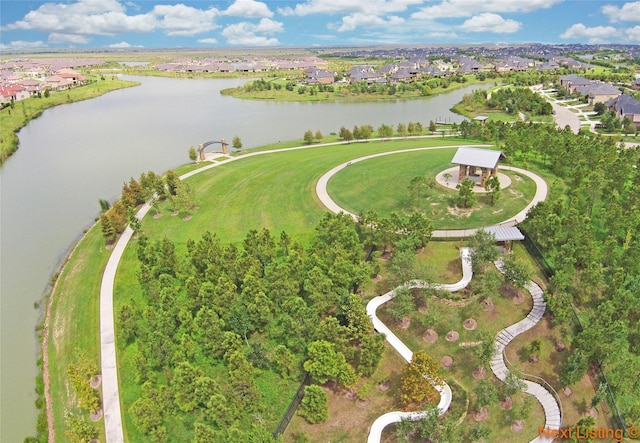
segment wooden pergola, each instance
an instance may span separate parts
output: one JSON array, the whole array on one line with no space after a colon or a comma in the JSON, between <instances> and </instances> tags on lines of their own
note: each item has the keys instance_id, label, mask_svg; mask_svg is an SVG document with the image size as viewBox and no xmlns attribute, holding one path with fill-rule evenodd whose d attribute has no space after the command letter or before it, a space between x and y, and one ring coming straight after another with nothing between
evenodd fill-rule
<instances>
[{"instance_id":1,"label":"wooden pergola","mask_svg":"<svg viewBox=\"0 0 640 443\"><path fill-rule=\"evenodd\" d=\"M458 184L466 178L470 176L480 176L480 181L479 186L484 186L486 179L490 176L496 176L498 172L498 161L506 159L504 155L501 151L468 147L459 147L451 162L459 165L459 169ZM477 173L480 168L480 174Z\"/></svg>"}]
</instances>

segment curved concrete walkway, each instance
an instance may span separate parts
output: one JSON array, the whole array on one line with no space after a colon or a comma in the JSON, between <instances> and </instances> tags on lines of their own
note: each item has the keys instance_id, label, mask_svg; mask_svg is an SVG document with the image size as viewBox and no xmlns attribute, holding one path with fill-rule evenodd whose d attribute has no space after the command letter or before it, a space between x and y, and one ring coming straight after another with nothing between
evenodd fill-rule
<instances>
[{"instance_id":1,"label":"curved concrete walkway","mask_svg":"<svg viewBox=\"0 0 640 443\"><path fill-rule=\"evenodd\" d=\"M532 309L524 319L500 331L497 335L494 346L496 352L490 364L491 370L497 378L504 382L509 372L505 362L504 351L507 345L517 336L527 331L535 326L543 316L546 309L546 304L543 297L543 291L535 282L529 281L525 287L532 297L533 301ZM523 380L527 387L523 391L533 396L539 401L543 408L545 416L545 429L557 430L561 428L562 418L560 406L553 395L544 386L528 380ZM529 443L550 443L555 440L542 434ZM498 261L494 264L502 273L502 262Z\"/></svg>"},{"instance_id":2,"label":"curved concrete walkway","mask_svg":"<svg viewBox=\"0 0 640 443\"><path fill-rule=\"evenodd\" d=\"M372 321L375 330L385 335L387 342L410 364L414 353L376 316L377 308L390 300L395 296L395 289L374 298L367 304L366 310ZM368 443L376 443L380 442L382 431L387 425L399 422L404 419L414 421L426 417L428 413L424 411L420 412L411 412L393 411L385 414L377 418L372 425L369 434ZM471 280L473 275L470 252L469 248L461 248L460 252L462 260L463 277L459 282L452 284L441 284L433 285L440 289L454 292L465 288ZM440 400L437 406L441 415L447 411L452 401L452 390L444 381L442 385L433 385L440 395ZM402 286L410 289L417 288L426 288L430 286L427 282L415 280L407 283Z\"/></svg>"},{"instance_id":3,"label":"curved concrete walkway","mask_svg":"<svg viewBox=\"0 0 640 443\"><path fill-rule=\"evenodd\" d=\"M103 272L100 291L100 338L103 409L106 443L124 443L119 391L117 360L116 355L114 313L113 300L116 271L125 249L133 234L132 230L128 226L118 240L112 252ZM253 152L234 157L216 153L215 157L225 157L224 161L220 162L216 161L181 176L181 180L226 163L260 155L329 146L348 144L346 141L330 143L307 145L290 148ZM137 213L137 218L142 219L151 208L149 204L145 204ZM430 138L441 137L436 135L410 137L412 138ZM362 140L362 142L378 140L382 139Z\"/></svg>"},{"instance_id":4,"label":"curved concrete walkway","mask_svg":"<svg viewBox=\"0 0 640 443\"><path fill-rule=\"evenodd\" d=\"M538 285L531 281L525 286L533 298L533 307L527 316L522 320L502 330L497 334L494 346L496 353L490 364L491 370L498 379L504 382L510 372L506 365L504 358L504 349L516 336L534 327L542 317L546 309L546 304L543 298L543 292ZM545 416L544 429L557 430L561 429L562 417L560 407L554 396L544 386L528 380L522 380L526 385L524 392L535 397L542 406ZM375 331L385 334L385 338L389 343L407 362L411 361L413 353L376 315L377 308L394 297L396 291L392 290L385 294L374 298L367 305L367 313L372 319ZM405 420L415 421L427 417L427 411L415 412L394 411L385 414L377 418L371 427L367 443L380 443L382 432L387 425ZM437 285L438 289L454 292L462 289L468 285L472 278L471 254L469 248L461 248L463 277L459 282L449 285ZM452 391L445 382L444 386L434 386L440 394L440 401L437 406L441 415L447 411L452 401ZM529 443L552 443L555 438L547 437L542 432ZM425 288L429 286L426 282L418 281L412 281L402 286L409 288ZM495 266L502 271L502 262L498 261Z\"/></svg>"},{"instance_id":5,"label":"curved concrete walkway","mask_svg":"<svg viewBox=\"0 0 640 443\"><path fill-rule=\"evenodd\" d=\"M388 155L424 150L428 150L449 148L458 146L442 146L438 147L419 148L385 152L361 157L343 163L331 169L321 176L316 185L316 193L321 203L331 211L335 213L342 212L349 215L357 221L357 215L346 210L338 205L329 195L327 189L327 185L332 176L354 163ZM522 210L517 214L498 224L495 226L514 226L523 221L526 217L529 210L538 203L545 200L548 193L548 186L542 177L530 171L519 168L507 166L501 166L502 170L514 171L530 178L536 183L536 192L530 203ZM468 229L434 230L432 234L432 238L462 238L472 236L480 228L470 228ZM480 146L491 146L489 145L477 145Z\"/></svg>"}]
</instances>

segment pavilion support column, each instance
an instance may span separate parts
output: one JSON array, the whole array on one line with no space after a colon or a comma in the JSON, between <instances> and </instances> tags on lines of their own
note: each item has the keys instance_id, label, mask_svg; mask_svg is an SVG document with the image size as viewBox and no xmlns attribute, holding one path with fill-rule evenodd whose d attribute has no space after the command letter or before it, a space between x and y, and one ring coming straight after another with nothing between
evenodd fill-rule
<instances>
[{"instance_id":1,"label":"pavilion support column","mask_svg":"<svg viewBox=\"0 0 640 443\"><path fill-rule=\"evenodd\" d=\"M490 172L491 170L487 168L482 168L481 178L480 185L482 187L484 187L486 178L490 175Z\"/></svg>"},{"instance_id":2,"label":"pavilion support column","mask_svg":"<svg viewBox=\"0 0 640 443\"><path fill-rule=\"evenodd\" d=\"M199 158L200 161L204 161L205 159L204 148L203 144L199 144L198 146Z\"/></svg>"},{"instance_id":3,"label":"pavilion support column","mask_svg":"<svg viewBox=\"0 0 640 443\"><path fill-rule=\"evenodd\" d=\"M459 165L459 172L458 183L461 183L467 176L467 166L465 165Z\"/></svg>"}]
</instances>

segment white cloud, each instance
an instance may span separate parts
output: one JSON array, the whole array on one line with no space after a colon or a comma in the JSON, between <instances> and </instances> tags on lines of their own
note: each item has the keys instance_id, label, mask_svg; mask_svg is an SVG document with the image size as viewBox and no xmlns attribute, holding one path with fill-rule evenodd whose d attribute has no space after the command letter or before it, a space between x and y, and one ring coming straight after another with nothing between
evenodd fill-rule
<instances>
[{"instance_id":1,"label":"white cloud","mask_svg":"<svg viewBox=\"0 0 640 443\"><path fill-rule=\"evenodd\" d=\"M46 47L46 44L42 41L29 41L17 40L7 43L9 44L4 44L0 43L0 50L30 49Z\"/></svg>"},{"instance_id":2,"label":"white cloud","mask_svg":"<svg viewBox=\"0 0 640 443\"><path fill-rule=\"evenodd\" d=\"M192 36L200 33L207 32L219 27L215 22L215 18L220 12L214 8L203 10L187 6L183 4L178 4L174 5L155 5L152 12L158 19L160 28L164 29L169 36Z\"/></svg>"},{"instance_id":3,"label":"white cloud","mask_svg":"<svg viewBox=\"0 0 640 443\"><path fill-rule=\"evenodd\" d=\"M136 47L137 48L144 47L140 45L131 45L130 43L123 41L124 42L116 43L108 45L109 48L124 49Z\"/></svg>"},{"instance_id":4,"label":"white cloud","mask_svg":"<svg viewBox=\"0 0 640 443\"><path fill-rule=\"evenodd\" d=\"M629 28L625 30L623 30L627 40L631 43L640 43L640 26L634 26L636 27Z\"/></svg>"},{"instance_id":5,"label":"white cloud","mask_svg":"<svg viewBox=\"0 0 640 443\"><path fill-rule=\"evenodd\" d=\"M273 17L273 13L265 3L252 0L236 0L232 5L223 12L224 15L233 16L237 16L247 18Z\"/></svg>"},{"instance_id":6,"label":"white cloud","mask_svg":"<svg viewBox=\"0 0 640 443\"><path fill-rule=\"evenodd\" d=\"M627 21L640 21L640 2L629 2L631 3L626 3L621 7L614 5L606 5L601 8L601 12L609 17L610 22Z\"/></svg>"},{"instance_id":7,"label":"white cloud","mask_svg":"<svg viewBox=\"0 0 640 443\"><path fill-rule=\"evenodd\" d=\"M556 4L563 2L565 0L445 0L436 5L426 7L412 14L412 18L419 19L427 19L468 17L481 13L514 13L531 12L540 9L550 8Z\"/></svg>"},{"instance_id":8,"label":"white cloud","mask_svg":"<svg viewBox=\"0 0 640 443\"><path fill-rule=\"evenodd\" d=\"M404 12L409 6L421 4L423 0L310 0L305 3L297 4L294 8L288 7L282 8L278 8L278 12L283 15L297 15L301 16L313 14L349 14L360 13L372 15L380 15L397 12Z\"/></svg>"},{"instance_id":9,"label":"white cloud","mask_svg":"<svg viewBox=\"0 0 640 443\"><path fill-rule=\"evenodd\" d=\"M128 15L123 4L116 0L79 0L73 3L45 3L26 14L24 18L6 26L6 30L36 30L50 34L49 42L81 44L87 43L92 35L107 35L112 36L129 33L147 33L160 30L171 36L190 36L217 28L215 19L220 13L215 7L204 10L179 4L173 5L156 5L149 13Z\"/></svg>"},{"instance_id":10,"label":"white cloud","mask_svg":"<svg viewBox=\"0 0 640 443\"><path fill-rule=\"evenodd\" d=\"M381 26L386 24L385 20L375 15L359 13L356 13L349 15L342 18L342 24L337 30L341 32L354 30L358 27L363 26Z\"/></svg>"},{"instance_id":11,"label":"white cloud","mask_svg":"<svg viewBox=\"0 0 640 443\"><path fill-rule=\"evenodd\" d=\"M70 34L58 33L50 33L48 40L49 43L57 44L61 44L82 45L89 43L89 38L83 35Z\"/></svg>"},{"instance_id":12,"label":"white cloud","mask_svg":"<svg viewBox=\"0 0 640 443\"><path fill-rule=\"evenodd\" d=\"M431 32L426 35L428 38L439 39L447 39L454 40L452 39L457 39L460 37L454 32L441 32L435 31L437 32Z\"/></svg>"},{"instance_id":13,"label":"white cloud","mask_svg":"<svg viewBox=\"0 0 640 443\"><path fill-rule=\"evenodd\" d=\"M270 35L284 31L282 23L266 18L262 18L258 24L247 22L241 22L227 26L221 33L227 40L228 44L251 46L273 46L279 44L278 38L272 37L267 37L264 35Z\"/></svg>"},{"instance_id":14,"label":"white cloud","mask_svg":"<svg viewBox=\"0 0 640 443\"><path fill-rule=\"evenodd\" d=\"M611 39L620 38L620 31L611 26L604 26L588 27L581 23L573 25L560 35L560 38L570 40L578 41L583 40L586 38L590 44L594 44L605 43Z\"/></svg>"},{"instance_id":15,"label":"white cloud","mask_svg":"<svg viewBox=\"0 0 640 443\"><path fill-rule=\"evenodd\" d=\"M198 43L211 44L216 44L217 42L218 41L214 38L203 38L205 39L200 39L199 38Z\"/></svg>"},{"instance_id":16,"label":"white cloud","mask_svg":"<svg viewBox=\"0 0 640 443\"><path fill-rule=\"evenodd\" d=\"M518 31L521 27L521 23L510 19L505 20L503 17L497 14L489 13L482 13L465 21L459 28L468 32L481 32L504 33L513 33Z\"/></svg>"}]
</instances>

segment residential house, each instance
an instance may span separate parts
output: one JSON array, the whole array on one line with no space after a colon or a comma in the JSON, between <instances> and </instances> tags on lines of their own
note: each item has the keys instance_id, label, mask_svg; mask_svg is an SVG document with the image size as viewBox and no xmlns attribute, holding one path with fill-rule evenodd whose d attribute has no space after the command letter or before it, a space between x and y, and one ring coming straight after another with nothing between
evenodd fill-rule
<instances>
[{"instance_id":1,"label":"residential house","mask_svg":"<svg viewBox=\"0 0 640 443\"><path fill-rule=\"evenodd\" d=\"M319 69L312 68L304 71L307 73L306 83L310 85L317 84L333 84L336 74L328 71Z\"/></svg>"},{"instance_id":2,"label":"residential house","mask_svg":"<svg viewBox=\"0 0 640 443\"><path fill-rule=\"evenodd\" d=\"M634 124L637 129L640 129L640 102L631 95L622 94L617 97L604 103L607 109L614 111L619 118L623 119L626 117Z\"/></svg>"},{"instance_id":3,"label":"residential house","mask_svg":"<svg viewBox=\"0 0 640 443\"><path fill-rule=\"evenodd\" d=\"M0 103L9 103L13 100L14 102L22 100L30 96L29 92L23 87L19 85L0 85Z\"/></svg>"}]
</instances>

